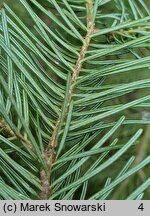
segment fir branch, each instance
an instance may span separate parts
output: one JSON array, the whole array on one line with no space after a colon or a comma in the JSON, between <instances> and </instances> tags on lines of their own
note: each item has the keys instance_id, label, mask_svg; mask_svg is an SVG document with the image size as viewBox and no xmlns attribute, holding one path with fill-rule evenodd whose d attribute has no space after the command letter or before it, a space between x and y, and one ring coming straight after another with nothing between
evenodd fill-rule
<instances>
[{"instance_id":1,"label":"fir branch","mask_svg":"<svg viewBox=\"0 0 150 216\"><path fill-rule=\"evenodd\" d=\"M16 137L16 135L12 130L8 128L2 120L0 120L0 129L5 132L5 133L7 136Z\"/></svg>"},{"instance_id":2,"label":"fir branch","mask_svg":"<svg viewBox=\"0 0 150 216\"><path fill-rule=\"evenodd\" d=\"M91 40L91 37L94 31L94 24L92 20L93 16L93 0L88 0L87 5L88 10L87 11L87 33L85 37L83 46L81 48L79 56L76 63L74 71L71 78L71 83L69 91L68 102L65 113L66 117L67 115L69 106L73 95L76 82L77 79L80 73L82 66L82 60L84 59ZM41 179L41 183L42 187L41 192L41 199L48 199L49 195L50 195L49 192L50 183L51 171L52 163L55 161L53 160L55 157L55 153L54 149L56 145L58 137L58 135L57 131L59 127L61 115L60 114L56 122L55 127L54 129L48 145L43 155L43 158L47 165L48 169L47 174L43 168L40 173Z\"/></svg>"},{"instance_id":3,"label":"fir branch","mask_svg":"<svg viewBox=\"0 0 150 216\"><path fill-rule=\"evenodd\" d=\"M96 0L74 1L60 0L62 1L51 0L40 2L36 0L32 0L30 5L27 0L19 0L30 16L31 21L35 28L34 32L7 5L4 6L7 12L2 8L0 15L2 20L0 24L0 49L2 56L0 60L1 73L0 80L0 114L2 121L0 119L0 140L1 146L0 151L1 171L0 182L1 186L0 197L4 199L88 199L90 196L95 199L112 199L115 192L119 193L119 186L127 179L131 190L126 192L127 185L122 189L121 198L129 197L135 199L145 192L144 198L148 196L148 189L149 183L146 179L147 175L145 166L149 164L150 157L145 158L148 153L149 125L142 140L137 144L135 143L141 135L142 129L133 134L137 127L150 124L149 119L141 119L139 109L146 109L150 107L149 101L150 97L147 90L150 86L150 80L144 75L150 66L149 47L149 37L150 13L148 7L139 0L135 4L126 5L125 1L116 1L115 5L109 0L102 1ZM89 187L95 177L96 190L91 193ZM137 175L140 180L136 189L132 175ZM122 154L131 156L127 162L123 159ZM137 74L141 68L145 70L138 78ZM125 78L126 73L130 74L131 81ZM107 168L114 165L115 170L111 171ZM113 13L109 13L113 5L115 9ZM142 5L142 14L137 8ZM125 76L123 81L118 74ZM103 5L108 3L107 10ZM129 110L134 111L133 117ZM52 21L54 25L48 25ZM128 120L124 120L126 114ZM136 156L132 156L136 150ZM29 152L24 151L25 147ZM139 185L142 179L143 184ZM117 165L116 160L120 160ZM100 188L97 187L100 182Z\"/></svg>"},{"instance_id":4,"label":"fir branch","mask_svg":"<svg viewBox=\"0 0 150 216\"><path fill-rule=\"evenodd\" d=\"M25 137L19 132L15 132L6 126L6 125L3 120L0 120L0 129L5 132L3 133L7 135L5 136L10 136L22 141L25 146L29 151L34 152L32 144L27 138L23 138Z\"/></svg>"}]
</instances>

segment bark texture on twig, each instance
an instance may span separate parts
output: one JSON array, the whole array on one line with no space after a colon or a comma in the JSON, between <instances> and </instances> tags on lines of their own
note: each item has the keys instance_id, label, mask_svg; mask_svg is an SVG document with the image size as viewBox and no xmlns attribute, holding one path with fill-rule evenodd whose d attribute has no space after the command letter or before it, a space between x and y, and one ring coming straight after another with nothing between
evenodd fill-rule
<instances>
[{"instance_id":1,"label":"bark texture on twig","mask_svg":"<svg viewBox=\"0 0 150 216\"><path fill-rule=\"evenodd\" d=\"M94 32L94 23L92 22L93 12L93 0L88 0L88 5L87 24L87 33L85 37L83 46L81 47L79 56L76 63L74 71L71 78L71 83L69 91L68 102L65 113L66 117L68 113L68 110L72 97L74 93L75 85L80 73L82 66L82 60L84 60L85 56L91 40L91 37ZM43 155L43 157L47 165L48 170L46 174L46 171L42 169L40 173L41 177L41 181L42 189L40 198L43 199L48 199L50 191L49 192L50 185L50 181L52 164L54 160L55 156L54 148L56 145L58 141L58 136L57 132L60 122L61 115L60 115L57 120L51 137L48 145Z\"/></svg>"}]
</instances>

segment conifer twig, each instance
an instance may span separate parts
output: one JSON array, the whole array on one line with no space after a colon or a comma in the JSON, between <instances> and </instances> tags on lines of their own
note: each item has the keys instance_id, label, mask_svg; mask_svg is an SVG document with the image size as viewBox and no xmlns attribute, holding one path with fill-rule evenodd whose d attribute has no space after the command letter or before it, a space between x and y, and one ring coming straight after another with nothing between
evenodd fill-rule
<instances>
[{"instance_id":1,"label":"conifer twig","mask_svg":"<svg viewBox=\"0 0 150 216\"><path fill-rule=\"evenodd\" d=\"M4 133L8 136L10 136L20 140L23 142L27 149L29 149L30 152L30 149L33 153L34 152L33 147L31 143L28 139L24 138L22 134L19 132L15 132L11 129L7 127L5 123L4 124L3 120L0 120L0 128L3 132L4 130Z\"/></svg>"},{"instance_id":2,"label":"conifer twig","mask_svg":"<svg viewBox=\"0 0 150 216\"><path fill-rule=\"evenodd\" d=\"M94 31L94 23L92 22L93 8L93 0L88 0L87 5L88 9L87 18L87 33L85 37L83 46L81 47L80 54L77 60L74 71L71 78L71 83L69 91L68 102L65 113L66 117L67 115L69 106L74 92L76 81L80 73L82 66L82 60L84 59L91 40L91 37ZM60 122L61 115L60 115L57 120L51 137L47 147L45 151L44 150L43 158L45 161L47 165L48 170L46 174L46 171L42 169L40 173L41 179L41 185L42 187L40 199L48 199L49 195L50 179L51 175L51 171L52 163L54 162L55 156L54 148L56 145L58 137L57 134L57 130L59 126Z\"/></svg>"}]
</instances>

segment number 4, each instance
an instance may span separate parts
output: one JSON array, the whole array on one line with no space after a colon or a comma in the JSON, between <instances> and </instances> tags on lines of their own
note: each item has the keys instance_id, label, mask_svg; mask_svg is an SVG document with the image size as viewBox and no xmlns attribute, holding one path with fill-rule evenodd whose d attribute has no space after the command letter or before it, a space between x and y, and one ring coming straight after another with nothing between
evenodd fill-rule
<instances>
[{"instance_id":1,"label":"number 4","mask_svg":"<svg viewBox=\"0 0 150 216\"><path fill-rule=\"evenodd\" d=\"M139 210L143 211L144 209L143 203L141 203L138 208Z\"/></svg>"}]
</instances>

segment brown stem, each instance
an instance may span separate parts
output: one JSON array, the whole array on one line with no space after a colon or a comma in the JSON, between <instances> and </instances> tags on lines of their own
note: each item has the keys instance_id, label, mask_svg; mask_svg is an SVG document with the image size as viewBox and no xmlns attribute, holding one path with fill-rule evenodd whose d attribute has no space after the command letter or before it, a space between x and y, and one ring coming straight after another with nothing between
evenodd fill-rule
<instances>
[{"instance_id":1,"label":"brown stem","mask_svg":"<svg viewBox=\"0 0 150 216\"><path fill-rule=\"evenodd\" d=\"M85 37L83 46L81 47L80 54L77 60L73 74L71 79L71 83L69 91L68 102L65 113L67 115L69 106L74 92L76 81L80 73L82 66L82 60L84 59L91 40L91 37L94 32L94 23L92 22L93 12L93 0L88 0L87 7L88 5L87 24L87 33ZM43 157L47 165L48 171L48 172L42 169L40 173L41 179L41 185L42 187L40 199L48 199L50 191L49 192L50 182L51 170L52 164L55 159L55 155L54 148L56 145L58 141L57 139L58 137L57 131L60 123L60 120L61 116L59 116L56 122L55 127L54 129L48 145L43 155Z\"/></svg>"},{"instance_id":2,"label":"brown stem","mask_svg":"<svg viewBox=\"0 0 150 216\"><path fill-rule=\"evenodd\" d=\"M2 121L4 120L0 120L0 130L1 128L3 132L8 136L9 136L13 137L22 141L25 146L30 152L30 149L33 153L34 152L33 147L31 143L28 139L24 138L22 134L19 132L15 132L6 126L6 124Z\"/></svg>"}]
</instances>

